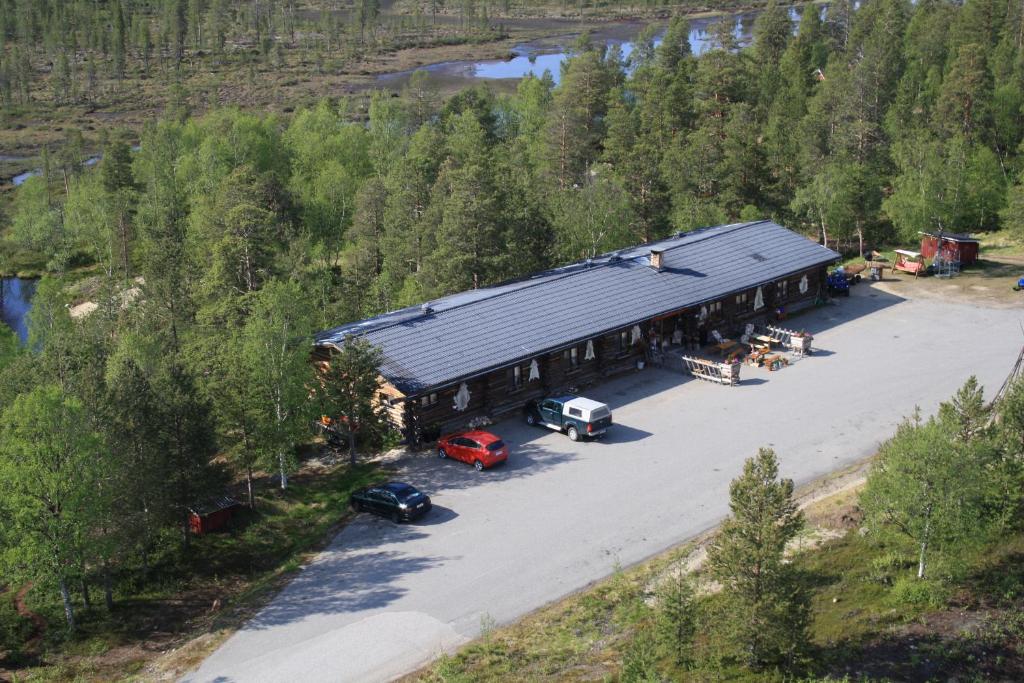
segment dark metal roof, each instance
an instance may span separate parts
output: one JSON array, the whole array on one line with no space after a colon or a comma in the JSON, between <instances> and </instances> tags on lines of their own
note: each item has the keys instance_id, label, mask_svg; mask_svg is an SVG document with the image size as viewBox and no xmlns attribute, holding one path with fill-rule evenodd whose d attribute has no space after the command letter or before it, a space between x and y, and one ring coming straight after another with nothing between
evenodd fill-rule
<instances>
[{"instance_id":1,"label":"dark metal roof","mask_svg":"<svg viewBox=\"0 0 1024 683\"><path fill-rule=\"evenodd\" d=\"M923 232L920 234L931 237L936 237L953 242L966 243L979 243L979 240L968 234L939 232Z\"/></svg>"},{"instance_id":2,"label":"dark metal roof","mask_svg":"<svg viewBox=\"0 0 1024 683\"><path fill-rule=\"evenodd\" d=\"M833 263L840 255L772 222L760 221L705 228L544 272L519 281L457 294L429 302L429 312L415 306L318 333L315 345L341 347L347 335L360 335L382 350L381 374L406 395L414 395L504 366L673 311L718 299L731 293L749 289L811 267ZM663 251L663 268L659 271L648 265L651 248Z\"/></svg>"},{"instance_id":3,"label":"dark metal roof","mask_svg":"<svg viewBox=\"0 0 1024 683\"><path fill-rule=\"evenodd\" d=\"M221 496L206 500L189 508L191 513L201 516L208 515L221 510L237 507L241 505L238 501L229 496Z\"/></svg>"}]
</instances>

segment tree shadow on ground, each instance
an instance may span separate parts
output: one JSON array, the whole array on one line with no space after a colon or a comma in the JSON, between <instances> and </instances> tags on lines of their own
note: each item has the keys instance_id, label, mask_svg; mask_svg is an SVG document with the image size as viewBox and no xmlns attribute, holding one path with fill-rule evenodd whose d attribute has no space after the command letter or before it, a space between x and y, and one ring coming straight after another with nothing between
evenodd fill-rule
<instances>
[{"instance_id":1,"label":"tree shadow on ground","mask_svg":"<svg viewBox=\"0 0 1024 683\"><path fill-rule=\"evenodd\" d=\"M449 458L439 459L433 449L404 456L397 464L396 477L401 477L428 494L441 490L457 490L470 488L482 483L500 482L528 476L534 476L573 459L573 453L551 451L537 443L518 443L507 438L510 448L508 460L502 465L478 472L472 465ZM540 428L536 428L536 438L544 435ZM533 436L532 432L527 432L528 436Z\"/></svg>"},{"instance_id":2,"label":"tree shadow on ground","mask_svg":"<svg viewBox=\"0 0 1024 683\"><path fill-rule=\"evenodd\" d=\"M967 577L965 582L970 591L980 605L986 607L1003 607L1018 600L1024 592L1024 552L1013 551L986 565Z\"/></svg>"},{"instance_id":3,"label":"tree shadow on ground","mask_svg":"<svg viewBox=\"0 0 1024 683\"><path fill-rule=\"evenodd\" d=\"M347 613L384 608L405 595L408 589L400 585L403 577L433 568L453 558L412 555L395 549L397 544L425 536L415 525L395 525L388 520L370 518L364 521L361 517L348 528L364 523L372 527L367 534L343 534L332 545L332 550L321 554L298 574L281 593L246 624L246 629L261 630L299 621L315 616ZM385 532L377 535L378 525L387 525Z\"/></svg>"},{"instance_id":4,"label":"tree shadow on ground","mask_svg":"<svg viewBox=\"0 0 1024 683\"><path fill-rule=\"evenodd\" d=\"M972 632L950 635L930 633L903 632L892 634L878 635L858 641L845 640L818 648L812 657L820 664L819 673L839 678L849 676L855 680L890 680L920 683L964 677L970 680L1024 680L1024 662L1011 643L994 640Z\"/></svg>"},{"instance_id":5,"label":"tree shadow on ground","mask_svg":"<svg viewBox=\"0 0 1024 683\"><path fill-rule=\"evenodd\" d=\"M1024 681L1024 598L1024 552L1009 551L967 577L950 607L925 613L912 621L855 639L843 640L818 648L815 658L821 665L821 674L916 682L951 679Z\"/></svg>"},{"instance_id":6,"label":"tree shadow on ground","mask_svg":"<svg viewBox=\"0 0 1024 683\"><path fill-rule=\"evenodd\" d=\"M975 264L962 269L963 275L973 275L985 278L997 278L1020 277L1022 273L1022 267L1020 264L986 259L979 259Z\"/></svg>"}]
</instances>

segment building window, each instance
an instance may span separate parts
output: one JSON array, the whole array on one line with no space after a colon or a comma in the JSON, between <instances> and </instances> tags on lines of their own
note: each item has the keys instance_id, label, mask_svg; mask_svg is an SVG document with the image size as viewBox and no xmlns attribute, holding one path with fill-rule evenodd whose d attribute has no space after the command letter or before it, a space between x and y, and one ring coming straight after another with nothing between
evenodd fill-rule
<instances>
[{"instance_id":1,"label":"building window","mask_svg":"<svg viewBox=\"0 0 1024 683\"><path fill-rule=\"evenodd\" d=\"M721 316L722 310L722 302L719 301L711 303L708 307L709 315L712 316Z\"/></svg>"},{"instance_id":2,"label":"building window","mask_svg":"<svg viewBox=\"0 0 1024 683\"><path fill-rule=\"evenodd\" d=\"M523 384L523 376L522 367L517 365L511 368L509 372L509 391L516 391L522 388Z\"/></svg>"},{"instance_id":3,"label":"building window","mask_svg":"<svg viewBox=\"0 0 1024 683\"><path fill-rule=\"evenodd\" d=\"M563 351L563 362L566 369L570 371L573 370L578 369L579 365L579 353L578 347L575 346Z\"/></svg>"},{"instance_id":4,"label":"building window","mask_svg":"<svg viewBox=\"0 0 1024 683\"><path fill-rule=\"evenodd\" d=\"M421 397L421 407L428 407L436 404L438 399L437 393L432 393Z\"/></svg>"},{"instance_id":5,"label":"building window","mask_svg":"<svg viewBox=\"0 0 1024 683\"><path fill-rule=\"evenodd\" d=\"M788 281L783 280L776 283L776 293L777 301L782 301L786 299L788 295Z\"/></svg>"},{"instance_id":6,"label":"building window","mask_svg":"<svg viewBox=\"0 0 1024 683\"><path fill-rule=\"evenodd\" d=\"M736 305L737 310L746 310L748 307L748 293L744 292L736 295L735 297Z\"/></svg>"},{"instance_id":7,"label":"building window","mask_svg":"<svg viewBox=\"0 0 1024 683\"><path fill-rule=\"evenodd\" d=\"M629 352L629 330L621 330L618 335L618 346L617 350L619 354L625 354Z\"/></svg>"}]
</instances>

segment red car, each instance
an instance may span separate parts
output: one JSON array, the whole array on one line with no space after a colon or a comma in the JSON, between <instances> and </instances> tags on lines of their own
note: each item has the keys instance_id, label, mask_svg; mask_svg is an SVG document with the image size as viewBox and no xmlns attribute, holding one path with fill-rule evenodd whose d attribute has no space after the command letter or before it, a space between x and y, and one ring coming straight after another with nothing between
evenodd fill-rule
<instances>
[{"instance_id":1,"label":"red car","mask_svg":"<svg viewBox=\"0 0 1024 683\"><path fill-rule=\"evenodd\" d=\"M473 465L478 471L495 466L506 461L508 456L508 446L497 436L485 431L474 430L446 435L441 437L438 441L438 457L443 459L450 457Z\"/></svg>"}]
</instances>

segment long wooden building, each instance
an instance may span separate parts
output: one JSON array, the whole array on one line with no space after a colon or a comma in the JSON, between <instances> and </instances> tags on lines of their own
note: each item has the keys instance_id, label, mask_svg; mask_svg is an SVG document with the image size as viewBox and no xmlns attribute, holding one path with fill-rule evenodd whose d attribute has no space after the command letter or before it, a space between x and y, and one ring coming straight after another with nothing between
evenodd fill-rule
<instances>
[{"instance_id":1,"label":"long wooden building","mask_svg":"<svg viewBox=\"0 0 1024 683\"><path fill-rule=\"evenodd\" d=\"M313 354L324 362L352 335L364 337L383 352L381 401L386 405L393 422L411 443L430 439L481 416L495 418L521 407L528 399L583 386L636 367L650 348L668 344L702 344L716 331L725 336L738 332L745 323L767 318L781 307L791 313L824 297L826 268L840 255L772 222L760 221L705 228L547 271L518 281L457 294L318 333Z\"/></svg>"}]
</instances>

